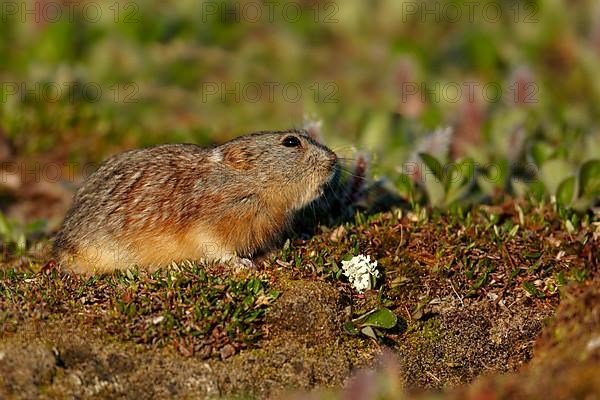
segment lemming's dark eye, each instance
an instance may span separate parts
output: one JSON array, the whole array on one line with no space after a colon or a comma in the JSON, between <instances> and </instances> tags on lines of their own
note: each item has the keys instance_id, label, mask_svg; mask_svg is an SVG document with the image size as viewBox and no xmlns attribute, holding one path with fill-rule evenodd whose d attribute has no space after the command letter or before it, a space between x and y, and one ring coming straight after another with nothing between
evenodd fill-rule
<instances>
[{"instance_id":1,"label":"lemming's dark eye","mask_svg":"<svg viewBox=\"0 0 600 400\"><path fill-rule=\"evenodd\" d=\"M285 137L282 143L284 146L289 147L296 147L300 146L301 142L300 141L297 137L293 136L288 136L286 137Z\"/></svg>"}]
</instances>

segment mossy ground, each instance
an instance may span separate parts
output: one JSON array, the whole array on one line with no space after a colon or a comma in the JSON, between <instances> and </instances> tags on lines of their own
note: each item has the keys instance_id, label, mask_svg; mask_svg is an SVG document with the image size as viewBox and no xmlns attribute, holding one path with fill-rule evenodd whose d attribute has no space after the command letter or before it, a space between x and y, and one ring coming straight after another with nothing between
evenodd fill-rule
<instances>
[{"instance_id":1,"label":"mossy ground","mask_svg":"<svg viewBox=\"0 0 600 400\"><path fill-rule=\"evenodd\" d=\"M43 245L20 257L6 258L0 277L0 394L12 398L80 396L109 398L227 396L257 397L281 396L289 391L341 387L358 368L371 366L386 347L398 362L395 385L415 394L429 388L478 392L536 394L536 382L551 382L553 374L563 370L577 380L559 381L566 393L595 393L598 388L585 377L597 372L598 308L599 222L592 214L579 216L553 206L510 201L498 206L440 213L424 209L411 212L394 211L370 216L358 215L354 221L331 228L324 228L311 239L288 242L280 252L264 258L254 270L237 270L221 265L199 266L190 262L151 274L135 271L92 278L73 277L45 263ZM349 254L368 254L378 261L382 276L375 290L356 295L340 272L340 260ZM380 341L344 333L343 323L377 307L388 307L400 318L396 329L382 331ZM475 380L475 386L460 387Z\"/></svg>"}]
</instances>

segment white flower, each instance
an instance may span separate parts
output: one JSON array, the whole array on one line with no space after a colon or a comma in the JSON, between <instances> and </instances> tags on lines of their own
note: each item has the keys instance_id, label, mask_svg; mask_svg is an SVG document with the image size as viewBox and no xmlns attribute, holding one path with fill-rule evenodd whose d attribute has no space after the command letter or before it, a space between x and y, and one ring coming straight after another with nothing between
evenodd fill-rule
<instances>
[{"instance_id":1,"label":"white flower","mask_svg":"<svg viewBox=\"0 0 600 400\"><path fill-rule=\"evenodd\" d=\"M371 261L369 256L359 255L354 257L349 261L342 261L343 274L348 277L350 282L357 292L361 293L365 290L372 289L375 278L379 277L379 271L376 269L377 265L377 261Z\"/></svg>"}]
</instances>

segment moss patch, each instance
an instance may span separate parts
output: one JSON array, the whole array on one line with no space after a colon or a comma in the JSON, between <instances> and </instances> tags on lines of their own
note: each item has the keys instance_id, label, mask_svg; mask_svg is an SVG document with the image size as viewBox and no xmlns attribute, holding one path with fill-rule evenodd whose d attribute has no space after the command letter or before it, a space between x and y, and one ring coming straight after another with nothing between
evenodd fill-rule
<instances>
[{"instance_id":1,"label":"moss patch","mask_svg":"<svg viewBox=\"0 0 600 400\"><path fill-rule=\"evenodd\" d=\"M206 268L192 263L185 263L150 274L134 271L87 278L71 275L53 268L45 269L37 273L18 272L13 269L0 272L0 301L4 323L0 328L4 332L16 331L19 324L26 320L60 320L66 315L77 316L76 324L93 328L102 327L107 336L152 347L172 344L184 355L196 355L202 358L213 356L227 357L257 341L265 333L259 328L268 307L280 293L268 288L268 281L247 273L238 277L225 275L214 267L207 273Z\"/></svg>"}]
</instances>

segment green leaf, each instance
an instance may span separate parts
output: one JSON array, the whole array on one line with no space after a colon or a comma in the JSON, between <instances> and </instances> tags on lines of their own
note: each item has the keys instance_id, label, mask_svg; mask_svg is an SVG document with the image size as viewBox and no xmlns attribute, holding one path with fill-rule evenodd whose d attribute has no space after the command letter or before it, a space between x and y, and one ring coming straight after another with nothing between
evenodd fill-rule
<instances>
[{"instance_id":1,"label":"green leaf","mask_svg":"<svg viewBox=\"0 0 600 400\"><path fill-rule=\"evenodd\" d=\"M434 207L443 205L445 197L444 178L443 168L440 162L434 157L425 153L418 154L425 164L428 170L432 172L430 175L427 171L423 171L422 178L430 205Z\"/></svg>"},{"instance_id":2,"label":"green leaf","mask_svg":"<svg viewBox=\"0 0 600 400\"><path fill-rule=\"evenodd\" d=\"M18 254L24 254L26 250L27 247L26 242L26 237L24 233L21 233L17 236L16 241L16 249Z\"/></svg>"},{"instance_id":3,"label":"green leaf","mask_svg":"<svg viewBox=\"0 0 600 400\"><path fill-rule=\"evenodd\" d=\"M529 191L529 187L526 182L525 182L521 179L513 177L512 177L510 181L511 186L513 191L517 197L525 197L525 196Z\"/></svg>"},{"instance_id":4,"label":"green leaf","mask_svg":"<svg viewBox=\"0 0 600 400\"><path fill-rule=\"evenodd\" d=\"M354 256L354 254L352 253L346 253L343 257L342 255L341 261L350 261Z\"/></svg>"},{"instance_id":5,"label":"green leaf","mask_svg":"<svg viewBox=\"0 0 600 400\"><path fill-rule=\"evenodd\" d=\"M366 223L367 221L366 216L362 213L358 211L357 211L355 215L355 223L358 225L362 225Z\"/></svg>"},{"instance_id":6,"label":"green leaf","mask_svg":"<svg viewBox=\"0 0 600 400\"><path fill-rule=\"evenodd\" d=\"M131 270L132 269L127 269L126 271L126 275L128 279L133 281L134 280L134 276Z\"/></svg>"},{"instance_id":7,"label":"green leaf","mask_svg":"<svg viewBox=\"0 0 600 400\"><path fill-rule=\"evenodd\" d=\"M536 287L533 283L526 281L522 282L522 287L532 296L540 298L544 298L545 294Z\"/></svg>"},{"instance_id":8,"label":"green leaf","mask_svg":"<svg viewBox=\"0 0 600 400\"><path fill-rule=\"evenodd\" d=\"M444 181L446 189L453 187L460 187L466 182L470 181L473 175L474 171L474 161L470 158L466 158L462 160L457 162L450 165L445 182Z\"/></svg>"},{"instance_id":9,"label":"green leaf","mask_svg":"<svg viewBox=\"0 0 600 400\"><path fill-rule=\"evenodd\" d=\"M556 197L558 202L564 205L570 205L573 199L575 193L576 179L574 175L565 179L560 183L556 192Z\"/></svg>"},{"instance_id":10,"label":"green leaf","mask_svg":"<svg viewBox=\"0 0 600 400\"><path fill-rule=\"evenodd\" d=\"M591 160L586 162L581 166L579 174L580 191L580 195L587 196L591 197L600 195L600 160L596 159L597 160Z\"/></svg>"},{"instance_id":11,"label":"green leaf","mask_svg":"<svg viewBox=\"0 0 600 400\"><path fill-rule=\"evenodd\" d=\"M501 159L489 164L485 171L483 173L476 176L476 182L484 194L491 195L499 188L504 188L508 181L510 173L510 165L506 159Z\"/></svg>"},{"instance_id":12,"label":"green leaf","mask_svg":"<svg viewBox=\"0 0 600 400\"><path fill-rule=\"evenodd\" d=\"M397 322L397 316L390 310L386 308L382 308L374 312L367 317L363 324L385 329L390 329L396 326Z\"/></svg>"},{"instance_id":13,"label":"green leaf","mask_svg":"<svg viewBox=\"0 0 600 400\"><path fill-rule=\"evenodd\" d=\"M535 142L532 146L531 154L534 161L539 168L552 156L554 150L549 144L539 141L541 142Z\"/></svg>"},{"instance_id":14,"label":"green leaf","mask_svg":"<svg viewBox=\"0 0 600 400\"><path fill-rule=\"evenodd\" d=\"M436 178L440 183L444 183L444 176L443 167L441 163L434 157L426 153L419 153L420 157Z\"/></svg>"},{"instance_id":15,"label":"green leaf","mask_svg":"<svg viewBox=\"0 0 600 400\"><path fill-rule=\"evenodd\" d=\"M26 232L33 233L41 232L45 232L47 229L47 221L43 220L38 220L31 222L26 225Z\"/></svg>"},{"instance_id":16,"label":"green leaf","mask_svg":"<svg viewBox=\"0 0 600 400\"><path fill-rule=\"evenodd\" d=\"M370 326L366 326L361 329L361 333L376 340L377 340L377 336L374 329Z\"/></svg>"},{"instance_id":17,"label":"green leaf","mask_svg":"<svg viewBox=\"0 0 600 400\"><path fill-rule=\"evenodd\" d=\"M11 226L9 222L6 218L3 213L0 212L0 236L5 240L9 239L12 234L12 230Z\"/></svg>"},{"instance_id":18,"label":"green leaf","mask_svg":"<svg viewBox=\"0 0 600 400\"><path fill-rule=\"evenodd\" d=\"M595 201L596 199L592 197L584 196L577 198L570 206L575 210L576 210L580 212L585 212L585 210L589 209Z\"/></svg>"},{"instance_id":19,"label":"green leaf","mask_svg":"<svg viewBox=\"0 0 600 400\"><path fill-rule=\"evenodd\" d=\"M495 189L495 187L491 181L490 179L483 175L481 175L476 177L476 181L478 186L483 193L489 196L493 194Z\"/></svg>"},{"instance_id":20,"label":"green leaf","mask_svg":"<svg viewBox=\"0 0 600 400\"><path fill-rule=\"evenodd\" d=\"M397 322L397 316L390 310L386 308L372 310L353 321L361 326L372 326L377 328L390 329L396 326Z\"/></svg>"},{"instance_id":21,"label":"green leaf","mask_svg":"<svg viewBox=\"0 0 600 400\"><path fill-rule=\"evenodd\" d=\"M542 200L543 199L546 192L546 188L542 181L535 180L530 183L529 188L530 194L531 192L532 197L538 200Z\"/></svg>"},{"instance_id":22,"label":"green leaf","mask_svg":"<svg viewBox=\"0 0 600 400\"><path fill-rule=\"evenodd\" d=\"M470 184L473 178L475 170L475 164L472 158L465 158L450 167L445 184L445 193L446 191L445 202L448 205L465 195L471 186Z\"/></svg>"},{"instance_id":23,"label":"green leaf","mask_svg":"<svg viewBox=\"0 0 600 400\"><path fill-rule=\"evenodd\" d=\"M414 184L412 180L408 175L404 174L400 174L397 179L396 182L396 186L398 190L401 195L407 198L411 197L414 191Z\"/></svg>"},{"instance_id":24,"label":"green leaf","mask_svg":"<svg viewBox=\"0 0 600 400\"><path fill-rule=\"evenodd\" d=\"M475 173L475 166L476 164L473 158L468 157L461 160L458 164L463 178L463 182L467 182L471 181Z\"/></svg>"},{"instance_id":25,"label":"green leaf","mask_svg":"<svg viewBox=\"0 0 600 400\"><path fill-rule=\"evenodd\" d=\"M347 333L351 335L358 335L360 332L356 326L351 322L346 322L343 326L343 327L346 332Z\"/></svg>"},{"instance_id":26,"label":"green leaf","mask_svg":"<svg viewBox=\"0 0 600 400\"><path fill-rule=\"evenodd\" d=\"M549 194L556 194L559 184L572 174L571 167L565 160L559 159L552 159L543 164L539 171L539 177L546 187Z\"/></svg>"}]
</instances>

